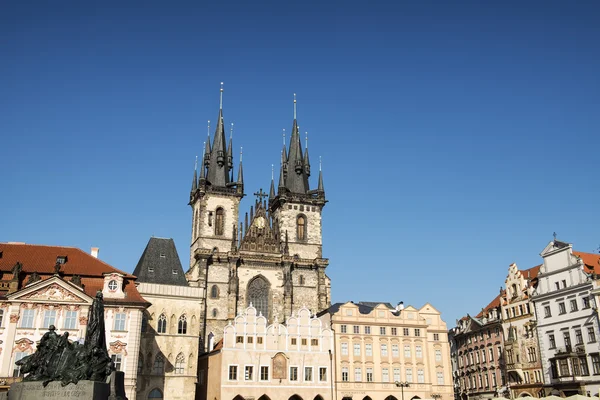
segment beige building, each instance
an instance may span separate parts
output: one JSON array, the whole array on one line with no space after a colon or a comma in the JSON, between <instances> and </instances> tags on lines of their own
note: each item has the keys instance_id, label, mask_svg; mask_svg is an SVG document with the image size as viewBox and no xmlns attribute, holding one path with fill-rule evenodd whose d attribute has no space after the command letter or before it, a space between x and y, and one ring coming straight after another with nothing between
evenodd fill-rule
<instances>
[{"instance_id":1,"label":"beige building","mask_svg":"<svg viewBox=\"0 0 600 400\"><path fill-rule=\"evenodd\" d=\"M60 335L68 331L70 340L85 340L89 309L98 290L103 292L105 306L106 341L109 352L117 370L125 372L125 388L127 397L131 400L136 399L137 372L140 334L143 312L148 305L135 286L135 277L118 270L95 257L76 248L8 243L0 243L0 379L10 383L21 379L22 375L16 361L36 351L36 344L52 324Z\"/></svg>"},{"instance_id":2,"label":"beige building","mask_svg":"<svg viewBox=\"0 0 600 400\"><path fill-rule=\"evenodd\" d=\"M288 318L285 324L278 323L268 324L266 317L256 313L257 309L251 305L225 327L223 337L213 351L202 356L199 362L199 400L241 400L245 399L268 400L335 400L335 384L332 378L333 359L332 355L334 338L332 331L306 308L302 308L296 313Z\"/></svg>"},{"instance_id":3,"label":"beige building","mask_svg":"<svg viewBox=\"0 0 600 400\"><path fill-rule=\"evenodd\" d=\"M151 237L133 273L138 277L138 290L145 299L151 303L144 316L142 327L138 372L137 399L186 400L192 398L196 389L201 307L203 294L203 288L188 287L173 239Z\"/></svg>"},{"instance_id":4,"label":"beige building","mask_svg":"<svg viewBox=\"0 0 600 400\"><path fill-rule=\"evenodd\" d=\"M336 372L336 399L373 400L430 399L452 400L453 394L450 357L446 323L442 320L439 312L428 303L419 309L410 306L403 309L402 302L395 308L388 303L349 302L344 304L338 303L318 315L326 326L331 326L335 334L335 344L334 361Z\"/></svg>"}]
</instances>

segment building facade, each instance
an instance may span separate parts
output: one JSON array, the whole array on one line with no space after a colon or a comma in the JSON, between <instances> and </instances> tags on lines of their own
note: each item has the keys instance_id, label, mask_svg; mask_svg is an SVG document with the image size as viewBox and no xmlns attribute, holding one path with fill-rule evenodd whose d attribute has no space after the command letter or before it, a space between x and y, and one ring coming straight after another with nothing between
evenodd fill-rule
<instances>
[{"instance_id":1,"label":"building facade","mask_svg":"<svg viewBox=\"0 0 600 400\"><path fill-rule=\"evenodd\" d=\"M501 308L503 319L502 324L505 340L504 345L506 365L507 384L511 392L511 398L523 396L544 397L542 369L536 330L536 320L531 296L538 281L537 277L540 266L520 271L515 263L509 266L507 278L505 282L505 294L501 302Z\"/></svg>"},{"instance_id":2,"label":"building facade","mask_svg":"<svg viewBox=\"0 0 600 400\"><path fill-rule=\"evenodd\" d=\"M496 397L508 397L509 393L506 381L504 349L503 345L504 341L503 334L500 303L505 291L501 290L500 294L475 317L467 315L458 321L457 327L453 329L453 338L456 348L458 371L454 372L455 380L459 386L458 397L463 400L472 400L492 399Z\"/></svg>"},{"instance_id":3,"label":"building facade","mask_svg":"<svg viewBox=\"0 0 600 400\"><path fill-rule=\"evenodd\" d=\"M240 216L240 202L245 193L241 158L236 179L234 179L232 138L226 142L223 112L223 92L221 88L221 103L214 138L206 143L201 164L194 174L189 203L192 209L192 230L190 268L186 275L190 286L203 288L204 292L200 332L202 349L208 349L209 338L219 341L226 325L251 303L271 324L277 318L282 322L305 306L314 312L327 308L330 303L330 281L325 272L328 262L322 253L322 212L326 202L322 174L320 170L317 189L310 189L309 182L311 171L308 149L302 150L300 134L296 117L296 102L294 98L294 117L289 149L284 145L281 156L280 174L277 189L272 178L269 193L255 192L256 200L242 222Z\"/></svg>"},{"instance_id":4,"label":"building facade","mask_svg":"<svg viewBox=\"0 0 600 400\"><path fill-rule=\"evenodd\" d=\"M427 304L419 309L399 305L396 309L388 303L350 302L335 304L319 314L325 325L330 325L335 334L335 344L334 361L336 372L337 399L358 399L385 400L406 398L435 399L449 400L453 398L453 394L449 346L447 335L447 327L440 314L433 306ZM399 387L398 383L403 383L407 387Z\"/></svg>"},{"instance_id":5,"label":"building facade","mask_svg":"<svg viewBox=\"0 0 600 400\"><path fill-rule=\"evenodd\" d=\"M137 384L137 399L145 399L186 400L192 398L196 389L201 307L201 300L203 296L203 288L188 286L173 239L151 237L135 269L134 275L138 277L137 291L151 304L144 314L142 326Z\"/></svg>"},{"instance_id":6,"label":"building facade","mask_svg":"<svg viewBox=\"0 0 600 400\"><path fill-rule=\"evenodd\" d=\"M598 324L597 311L592 307L593 295L593 284L592 275L598 266L599 255L574 251L572 245L555 239L546 246L541 254L543 261L538 276L539 281L532 297L537 317L537 331L542 363L546 393L560 394L566 396L574 394L596 395L600 387L600 348L598 344Z\"/></svg>"},{"instance_id":7,"label":"building facade","mask_svg":"<svg viewBox=\"0 0 600 400\"><path fill-rule=\"evenodd\" d=\"M323 322L306 308L301 308L283 324L276 321L272 324L251 305L225 327L223 337L212 351L202 356L199 362L199 383L198 400L256 399L261 400L289 399L294 400L333 400L335 391L332 356L334 339L332 331L324 326Z\"/></svg>"},{"instance_id":8,"label":"building facade","mask_svg":"<svg viewBox=\"0 0 600 400\"><path fill-rule=\"evenodd\" d=\"M0 243L0 375L0 379L9 383L21 379L22 375L16 361L35 352L37 343L52 324L59 334L68 333L70 340L84 340L86 332L89 310L97 292L101 291L104 297L107 347L116 369L125 373L125 391L129 399L136 399L137 372L142 315L148 305L136 289L134 276L118 270L80 249L69 247L31 245L19 243Z\"/></svg>"}]
</instances>

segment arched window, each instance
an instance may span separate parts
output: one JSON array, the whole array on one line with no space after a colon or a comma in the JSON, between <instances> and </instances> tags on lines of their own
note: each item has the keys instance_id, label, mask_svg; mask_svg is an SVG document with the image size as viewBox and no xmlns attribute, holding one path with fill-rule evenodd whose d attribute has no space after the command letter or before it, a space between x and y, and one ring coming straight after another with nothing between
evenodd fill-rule
<instances>
[{"instance_id":1,"label":"arched window","mask_svg":"<svg viewBox=\"0 0 600 400\"><path fill-rule=\"evenodd\" d=\"M142 374L143 370L143 357L140 353L138 360L138 362L137 375Z\"/></svg>"},{"instance_id":2,"label":"arched window","mask_svg":"<svg viewBox=\"0 0 600 400\"><path fill-rule=\"evenodd\" d=\"M216 209L215 228L215 235L220 236L222 236L224 231L224 209L220 207Z\"/></svg>"},{"instance_id":3,"label":"arched window","mask_svg":"<svg viewBox=\"0 0 600 400\"><path fill-rule=\"evenodd\" d=\"M163 395L161 391L159 389L155 388L150 393L149 392L148 399L163 399Z\"/></svg>"},{"instance_id":4,"label":"arched window","mask_svg":"<svg viewBox=\"0 0 600 400\"><path fill-rule=\"evenodd\" d=\"M249 283L247 291L247 303L248 307L251 303L256 309L259 316L262 312L262 315L268 318L269 314L269 283L263 276L258 276Z\"/></svg>"},{"instance_id":5,"label":"arched window","mask_svg":"<svg viewBox=\"0 0 600 400\"><path fill-rule=\"evenodd\" d=\"M175 364L175 374L184 374L185 368L185 356L182 354L184 353L179 353L176 359Z\"/></svg>"},{"instance_id":6,"label":"arched window","mask_svg":"<svg viewBox=\"0 0 600 400\"><path fill-rule=\"evenodd\" d=\"M158 375L163 375L164 373L164 365L165 361L164 356L160 352L156 357L153 366L153 374Z\"/></svg>"},{"instance_id":7,"label":"arched window","mask_svg":"<svg viewBox=\"0 0 600 400\"><path fill-rule=\"evenodd\" d=\"M300 214L297 218L297 239L300 240L306 240L306 217Z\"/></svg>"},{"instance_id":8,"label":"arched window","mask_svg":"<svg viewBox=\"0 0 600 400\"><path fill-rule=\"evenodd\" d=\"M167 327L167 323L166 316L163 314L162 313L159 317L158 321L157 330L158 333L166 333Z\"/></svg>"},{"instance_id":9,"label":"arched window","mask_svg":"<svg viewBox=\"0 0 600 400\"><path fill-rule=\"evenodd\" d=\"M187 320L185 315L183 315L179 318L178 325L178 334L186 334L187 332Z\"/></svg>"},{"instance_id":10,"label":"arched window","mask_svg":"<svg viewBox=\"0 0 600 400\"><path fill-rule=\"evenodd\" d=\"M218 314L218 311L215 307L212 311L212 317L215 318L216 318Z\"/></svg>"},{"instance_id":11,"label":"arched window","mask_svg":"<svg viewBox=\"0 0 600 400\"><path fill-rule=\"evenodd\" d=\"M219 296L219 291L217 285L213 285L211 288L210 297L214 299L218 298Z\"/></svg>"}]
</instances>

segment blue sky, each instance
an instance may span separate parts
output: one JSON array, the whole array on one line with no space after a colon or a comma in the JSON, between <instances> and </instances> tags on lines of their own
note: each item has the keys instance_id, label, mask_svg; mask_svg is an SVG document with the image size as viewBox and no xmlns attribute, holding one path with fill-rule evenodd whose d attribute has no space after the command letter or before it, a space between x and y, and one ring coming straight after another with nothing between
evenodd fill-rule
<instances>
[{"instance_id":1,"label":"blue sky","mask_svg":"<svg viewBox=\"0 0 600 400\"><path fill-rule=\"evenodd\" d=\"M360 300L399 302L420 306L428 301L440 310L450 327L459 316L476 313L497 294L513 261L525 269L540 263L539 253L555 233L581 251L594 252L600 246L598 196L600 105L599 2L368 2L157 2L6 2L0 13L0 168L2 172L0 240L99 248L101 258L119 268L132 272L150 236L174 237L185 268L189 253L191 213L188 203L195 156L201 154L207 122L217 118L219 82L225 82L224 111L226 123L235 122L234 146L243 146L246 194L269 187L272 163L278 168L282 129L292 129L292 93L297 93L300 130L309 132L309 146L314 172L321 155L328 203L324 211L324 255L330 259L333 301ZM253 197L245 197L242 208L248 210Z\"/></svg>"}]
</instances>

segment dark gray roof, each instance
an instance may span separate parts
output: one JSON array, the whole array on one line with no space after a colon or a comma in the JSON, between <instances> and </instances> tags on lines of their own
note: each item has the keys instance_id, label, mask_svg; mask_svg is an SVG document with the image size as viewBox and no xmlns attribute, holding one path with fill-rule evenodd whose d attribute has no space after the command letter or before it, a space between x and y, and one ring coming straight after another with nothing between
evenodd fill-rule
<instances>
[{"instance_id":1,"label":"dark gray roof","mask_svg":"<svg viewBox=\"0 0 600 400\"><path fill-rule=\"evenodd\" d=\"M358 304L367 306L373 308L374 308L381 304L385 306L390 309L395 309L395 307L390 304L392 303L384 302L373 302L359 301Z\"/></svg>"},{"instance_id":2,"label":"dark gray roof","mask_svg":"<svg viewBox=\"0 0 600 400\"><path fill-rule=\"evenodd\" d=\"M306 194L309 189L307 169L303 157L302 150L298 128L297 120L294 118L287 162L288 170L285 179L285 186L291 193L300 194Z\"/></svg>"},{"instance_id":3,"label":"dark gray roof","mask_svg":"<svg viewBox=\"0 0 600 400\"><path fill-rule=\"evenodd\" d=\"M133 275L137 276L138 281L142 282L183 286L188 286L176 248L173 239L151 237L134 271Z\"/></svg>"},{"instance_id":4,"label":"dark gray roof","mask_svg":"<svg viewBox=\"0 0 600 400\"><path fill-rule=\"evenodd\" d=\"M231 168L228 163L223 116L223 111L221 108L219 111L218 121L214 136L208 167L207 179L213 187L226 187L230 180L229 172Z\"/></svg>"}]
</instances>

